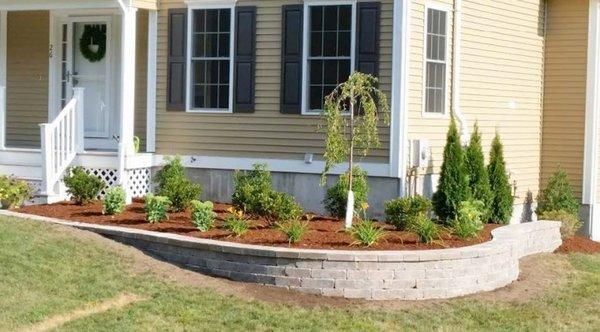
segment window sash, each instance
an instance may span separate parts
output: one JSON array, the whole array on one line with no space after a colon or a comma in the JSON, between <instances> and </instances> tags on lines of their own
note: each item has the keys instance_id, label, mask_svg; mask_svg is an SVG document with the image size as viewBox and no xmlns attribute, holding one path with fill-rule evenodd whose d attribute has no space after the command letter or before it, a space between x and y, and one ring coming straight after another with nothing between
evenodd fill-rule
<instances>
[{"instance_id":1,"label":"window sash","mask_svg":"<svg viewBox=\"0 0 600 332\"><path fill-rule=\"evenodd\" d=\"M447 29L448 21L448 11L432 8L427 8L426 13L425 38L424 71L424 93L423 104L424 112L430 114L445 114L446 104L447 78L447 63L448 41Z\"/></svg>"}]
</instances>

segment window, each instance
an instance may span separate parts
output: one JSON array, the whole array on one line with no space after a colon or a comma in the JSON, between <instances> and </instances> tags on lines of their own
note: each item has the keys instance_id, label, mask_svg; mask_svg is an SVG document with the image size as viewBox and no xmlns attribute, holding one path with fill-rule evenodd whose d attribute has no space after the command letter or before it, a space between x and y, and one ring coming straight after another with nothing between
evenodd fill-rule
<instances>
[{"instance_id":1,"label":"window","mask_svg":"<svg viewBox=\"0 0 600 332\"><path fill-rule=\"evenodd\" d=\"M231 101L232 47L232 13L231 9L192 9L191 20L190 81L190 104L190 110L226 112L231 111Z\"/></svg>"},{"instance_id":2,"label":"window","mask_svg":"<svg viewBox=\"0 0 600 332\"><path fill-rule=\"evenodd\" d=\"M352 70L354 53L353 48L353 4L343 5L308 6L307 37L309 42L305 43L307 58L306 57L307 93L306 100L308 105L304 108L311 112L320 112L324 106L324 98L332 92L336 86L347 80Z\"/></svg>"},{"instance_id":3,"label":"window","mask_svg":"<svg viewBox=\"0 0 600 332\"><path fill-rule=\"evenodd\" d=\"M445 114L446 100L447 39L447 11L427 8L425 46L425 68L424 111L429 114Z\"/></svg>"}]
</instances>

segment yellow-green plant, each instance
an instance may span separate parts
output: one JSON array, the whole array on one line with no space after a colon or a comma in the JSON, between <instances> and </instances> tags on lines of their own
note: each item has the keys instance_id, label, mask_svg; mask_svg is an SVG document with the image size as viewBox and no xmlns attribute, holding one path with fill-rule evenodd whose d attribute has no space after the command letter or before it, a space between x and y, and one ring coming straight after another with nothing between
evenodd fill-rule
<instances>
[{"instance_id":1,"label":"yellow-green plant","mask_svg":"<svg viewBox=\"0 0 600 332\"><path fill-rule=\"evenodd\" d=\"M215 218L217 216L213 209L214 209L213 203L209 201L203 202L195 200L190 204L192 205L191 218L192 223L202 232L205 232L209 230L213 227Z\"/></svg>"},{"instance_id":2,"label":"yellow-green plant","mask_svg":"<svg viewBox=\"0 0 600 332\"><path fill-rule=\"evenodd\" d=\"M148 222L153 223L159 223L168 220L168 216L167 211L171 203L168 197L162 196L155 196L149 193L145 200L145 204L146 218Z\"/></svg>"},{"instance_id":3,"label":"yellow-green plant","mask_svg":"<svg viewBox=\"0 0 600 332\"><path fill-rule=\"evenodd\" d=\"M325 167L322 178L322 185L325 184L327 173L337 164L348 161L348 199L346 213L346 229L351 227L354 210L353 178L354 156L355 150L360 152L362 156L366 156L369 151L380 146L378 126L382 119L385 124L389 124L389 107L386 95L378 89L378 80L374 76L358 72L353 72L347 81L337 86L330 95L326 97L323 115L326 129L325 134Z\"/></svg>"},{"instance_id":4,"label":"yellow-green plant","mask_svg":"<svg viewBox=\"0 0 600 332\"><path fill-rule=\"evenodd\" d=\"M237 210L234 208L230 208L228 211L230 215L225 222L225 228L233 233L237 238L247 233L250 227L249 223L245 216L243 211Z\"/></svg>"},{"instance_id":5,"label":"yellow-green plant","mask_svg":"<svg viewBox=\"0 0 600 332\"><path fill-rule=\"evenodd\" d=\"M103 202L103 214L112 215L119 214L124 211L126 204L126 194L124 190L121 186L116 186L107 190Z\"/></svg>"},{"instance_id":6,"label":"yellow-green plant","mask_svg":"<svg viewBox=\"0 0 600 332\"><path fill-rule=\"evenodd\" d=\"M29 184L25 181L13 177L5 176L0 176L0 201L3 207L8 209L13 208L17 208L21 206L25 201L33 197L33 190Z\"/></svg>"}]
</instances>

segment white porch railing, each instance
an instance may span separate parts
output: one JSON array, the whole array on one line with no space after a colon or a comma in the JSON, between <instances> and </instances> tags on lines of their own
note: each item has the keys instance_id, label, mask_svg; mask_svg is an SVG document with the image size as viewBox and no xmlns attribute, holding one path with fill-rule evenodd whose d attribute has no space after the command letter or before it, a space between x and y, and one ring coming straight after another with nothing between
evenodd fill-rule
<instances>
[{"instance_id":1,"label":"white porch railing","mask_svg":"<svg viewBox=\"0 0 600 332\"><path fill-rule=\"evenodd\" d=\"M57 116L52 122L40 125L41 129L42 178L42 190L45 195L53 195L58 194L55 188L65 170L69 167L78 153L83 152L84 140L83 112L84 110L84 88L74 88L74 95L72 99Z\"/></svg>"}]
</instances>

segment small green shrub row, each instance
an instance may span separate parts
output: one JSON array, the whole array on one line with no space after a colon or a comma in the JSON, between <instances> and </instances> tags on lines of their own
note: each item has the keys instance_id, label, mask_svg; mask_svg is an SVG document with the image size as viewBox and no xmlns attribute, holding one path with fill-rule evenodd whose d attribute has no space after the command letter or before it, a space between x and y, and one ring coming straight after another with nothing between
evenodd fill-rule
<instances>
[{"instance_id":1,"label":"small green shrub row","mask_svg":"<svg viewBox=\"0 0 600 332\"><path fill-rule=\"evenodd\" d=\"M98 177L87 173L83 167L74 167L67 171L67 175L62 179L67 188L67 192L75 203L81 205L86 204L98 198L101 192L106 186L105 182Z\"/></svg>"},{"instance_id":2,"label":"small green shrub row","mask_svg":"<svg viewBox=\"0 0 600 332\"><path fill-rule=\"evenodd\" d=\"M156 195L168 197L171 203L170 210L174 212L179 212L183 211L191 206L192 201L199 199L199 198L202 193L202 189L200 185L193 183L186 178L185 170L180 157L174 157L176 158L169 159L167 164L160 170L156 173L154 180L158 187Z\"/></svg>"}]
</instances>

